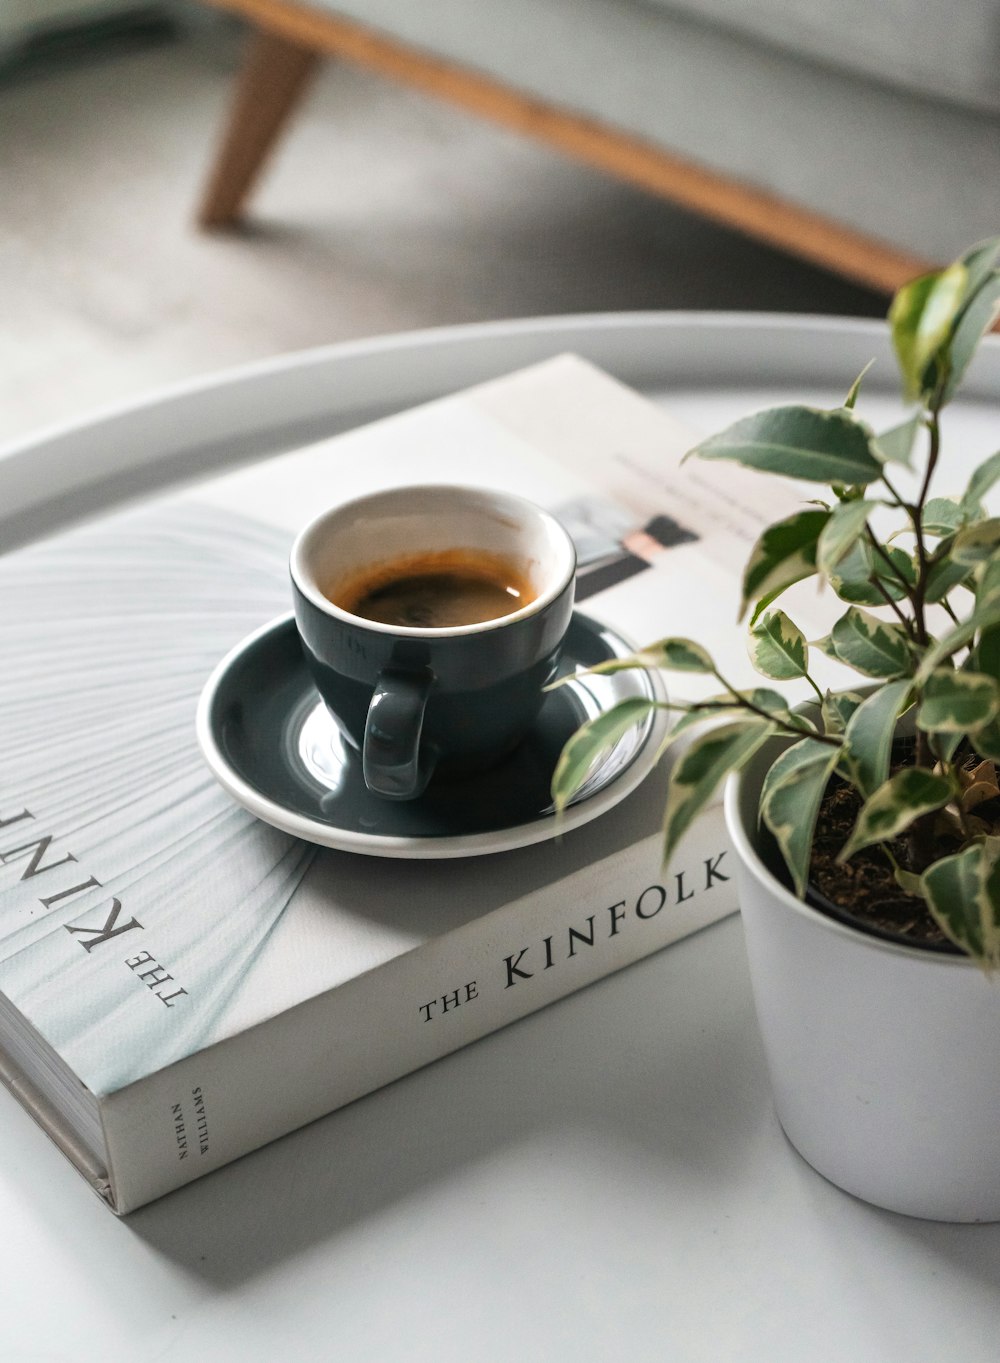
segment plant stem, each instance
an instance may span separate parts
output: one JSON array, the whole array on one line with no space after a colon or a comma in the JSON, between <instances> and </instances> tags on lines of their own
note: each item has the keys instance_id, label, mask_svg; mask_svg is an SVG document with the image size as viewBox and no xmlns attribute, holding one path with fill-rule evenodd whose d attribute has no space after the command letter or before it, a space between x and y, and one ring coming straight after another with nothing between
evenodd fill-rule
<instances>
[{"instance_id":1,"label":"plant stem","mask_svg":"<svg viewBox=\"0 0 1000 1363\"><path fill-rule=\"evenodd\" d=\"M923 512L940 452L941 442L939 400L936 395L927 417L930 440L927 464L923 481L917 501L907 508L914 530L917 565L917 579L911 599L913 604L916 638L921 647L926 647L929 641L925 617L925 603L931 562L925 543L923 525Z\"/></svg>"},{"instance_id":2,"label":"plant stem","mask_svg":"<svg viewBox=\"0 0 1000 1363\"><path fill-rule=\"evenodd\" d=\"M916 640L921 647L927 647L929 640L926 624L925 607L931 564L924 537L923 514L941 448L940 416L941 392L935 394L928 405L927 423L929 434L929 446L925 473L916 503L906 507L914 530L917 579L911 598ZM933 860L936 813L920 816L911 827L907 838L912 870L922 873ZM916 765L930 768L934 762L929 736L918 727L916 737Z\"/></svg>"},{"instance_id":3,"label":"plant stem","mask_svg":"<svg viewBox=\"0 0 1000 1363\"><path fill-rule=\"evenodd\" d=\"M955 625L959 624L959 618L946 598L943 598L939 603Z\"/></svg>"},{"instance_id":4,"label":"plant stem","mask_svg":"<svg viewBox=\"0 0 1000 1363\"><path fill-rule=\"evenodd\" d=\"M822 703L824 698L823 693L810 674L807 671L804 675L806 680L814 692L818 700Z\"/></svg>"},{"instance_id":5,"label":"plant stem","mask_svg":"<svg viewBox=\"0 0 1000 1363\"><path fill-rule=\"evenodd\" d=\"M908 596L913 591L913 585L903 575L887 550L875 536L869 525L865 530L870 545L884 561L893 576Z\"/></svg>"},{"instance_id":6,"label":"plant stem","mask_svg":"<svg viewBox=\"0 0 1000 1363\"><path fill-rule=\"evenodd\" d=\"M934 859L934 834L937 811L922 815L910 826L906 836L911 870L920 875ZM920 767L931 768L935 762L929 734L918 728L916 735L916 765Z\"/></svg>"},{"instance_id":7,"label":"plant stem","mask_svg":"<svg viewBox=\"0 0 1000 1363\"><path fill-rule=\"evenodd\" d=\"M890 607L911 640L916 642L913 622L900 607L898 602L894 600L882 581L876 577L869 578L871 584L882 596L886 605Z\"/></svg>"},{"instance_id":8,"label":"plant stem","mask_svg":"<svg viewBox=\"0 0 1000 1363\"><path fill-rule=\"evenodd\" d=\"M749 700L727 681L719 672L715 670L714 675L719 682L733 697L738 707L743 708L777 726L786 733L804 737L809 737L839 748L843 746L842 741L838 738L787 722L775 716Z\"/></svg>"},{"instance_id":9,"label":"plant stem","mask_svg":"<svg viewBox=\"0 0 1000 1363\"><path fill-rule=\"evenodd\" d=\"M895 505L901 510L905 510L907 505L905 501L896 489L888 477L883 466L882 472L880 476L883 484L888 490L894 500Z\"/></svg>"}]
</instances>

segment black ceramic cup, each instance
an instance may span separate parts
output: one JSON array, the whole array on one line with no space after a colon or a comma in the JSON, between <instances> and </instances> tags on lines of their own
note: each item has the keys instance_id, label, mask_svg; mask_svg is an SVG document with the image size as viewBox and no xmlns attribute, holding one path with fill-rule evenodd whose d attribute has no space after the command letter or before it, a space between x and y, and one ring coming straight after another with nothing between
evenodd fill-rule
<instances>
[{"instance_id":1,"label":"black ceramic cup","mask_svg":"<svg viewBox=\"0 0 1000 1363\"><path fill-rule=\"evenodd\" d=\"M511 751L529 730L542 704L544 686L554 678L573 607L576 558L572 540L554 516L522 498L483 489L451 485L418 485L372 494L325 511L302 530L292 549L290 564L296 620L308 665L320 695L346 738L361 754L367 788L385 798L403 800L418 797L430 780L487 769ZM512 610L495 618L441 626L383 623L338 604L338 598L351 604L358 581L391 578L396 566L456 554L514 565L522 595L511 598Z\"/></svg>"}]
</instances>

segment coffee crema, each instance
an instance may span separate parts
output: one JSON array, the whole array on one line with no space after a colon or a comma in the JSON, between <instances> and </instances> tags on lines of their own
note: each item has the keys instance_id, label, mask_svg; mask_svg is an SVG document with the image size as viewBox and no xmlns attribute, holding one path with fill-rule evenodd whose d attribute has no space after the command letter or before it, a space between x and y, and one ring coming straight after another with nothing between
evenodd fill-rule
<instances>
[{"instance_id":1,"label":"coffee crema","mask_svg":"<svg viewBox=\"0 0 1000 1363\"><path fill-rule=\"evenodd\" d=\"M515 612L533 600L535 593L525 571L501 556L474 549L452 549L414 554L377 564L323 593L336 605L354 615L391 626L423 629L446 628L487 622Z\"/></svg>"}]
</instances>

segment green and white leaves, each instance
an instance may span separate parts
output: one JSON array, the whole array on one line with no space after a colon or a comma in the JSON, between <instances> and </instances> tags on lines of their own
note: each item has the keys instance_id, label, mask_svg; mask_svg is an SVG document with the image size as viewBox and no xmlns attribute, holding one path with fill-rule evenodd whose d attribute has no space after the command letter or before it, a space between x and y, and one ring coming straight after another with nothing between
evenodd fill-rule
<instances>
[{"instance_id":1,"label":"green and white leaves","mask_svg":"<svg viewBox=\"0 0 1000 1363\"><path fill-rule=\"evenodd\" d=\"M900 600L906 593L906 587L916 580L910 556L899 547L891 546L886 551L888 561L875 551L867 541L862 540L854 545L830 576L831 585L840 599L858 605L883 605L887 599Z\"/></svg>"},{"instance_id":2,"label":"green and white leaves","mask_svg":"<svg viewBox=\"0 0 1000 1363\"><path fill-rule=\"evenodd\" d=\"M741 768L774 731L774 725L762 719L747 718L718 726L697 737L680 758L671 776L664 821L664 860L669 861L682 837L697 816L711 800L723 778L731 772Z\"/></svg>"},{"instance_id":3,"label":"green and white leaves","mask_svg":"<svg viewBox=\"0 0 1000 1363\"><path fill-rule=\"evenodd\" d=\"M837 859L845 861L862 848L878 842L887 842L903 833L918 818L943 807L953 795L953 785L944 777L920 767L903 767L878 788L864 804L848 841Z\"/></svg>"},{"instance_id":4,"label":"green and white leaves","mask_svg":"<svg viewBox=\"0 0 1000 1363\"><path fill-rule=\"evenodd\" d=\"M921 729L929 732L946 734L970 734L988 724L1000 714L1000 682L985 673L942 668L931 673L923 688L921 703L917 711L916 722Z\"/></svg>"},{"instance_id":5,"label":"green and white leaves","mask_svg":"<svg viewBox=\"0 0 1000 1363\"><path fill-rule=\"evenodd\" d=\"M949 371L944 393L945 401L950 400L959 386L973 357L980 338L996 319L1000 305L1000 272L995 269L1000 248L1000 237L994 237L978 244L963 255L961 262L967 271L967 281L960 314L952 331L949 348Z\"/></svg>"},{"instance_id":6,"label":"green and white leaves","mask_svg":"<svg viewBox=\"0 0 1000 1363\"><path fill-rule=\"evenodd\" d=\"M818 509L806 509L768 527L755 544L744 572L739 618L743 617L750 603L766 596L773 597L789 586L813 574L815 570L818 540L831 515L829 511Z\"/></svg>"},{"instance_id":7,"label":"green and white leaves","mask_svg":"<svg viewBox=\"0 0 1000 1363\"><path fill-rule=\"evenodd\" d=\"M951 547L950 541L944 544L945 552L940 559L932 563L927 578L925 601L932 604L942 601L952 590L961 585L968 585L970 570L967 565L955 563L949 556Z\"/></svg>"},{"instance_id":8,"label":"green and white leaves","mask_svg":"<svg viewBox=\"0 0 1000 1363\"><path fill-rule=\"evenodd\" d=\"M968 518L968 513L963 504L948 498L932 498L926 503L922 520L924 533L945 538L963 526Z\"/></svg>"},{"instance_id":9,"label":"green and white leaves","mask_svg":"<svg viewBox=\"0 0 1000 1363\"><path fill-rule=\"evenodd\" d=\"M843 770L863 796L868 796L887 779L891 748L898 718L906 709L910 688L909 678L881 686L853 709L846 722L842 763Z\"/></svg>"},{"instance_id":10,"label":"green and white leaves","mask_svg":"<svg viewBox=\"0 0 1000 1363\"><path fill-rule=\"evenodd\" d=\"M785 750L768 771L761 793L761 817L774 836L793 880L798 896L804 895L808 874L813 835L821 801L838 756L838 748L812 738L805 738Z\"/></svg>"},{"instance_id":11,"label":"green and white leaves","mask_svg":"<svg viewBox=\"0 0 1000 1363\"><path fill-rule=\"evenodd\" d=\"M867 677L892 678L900 676L910 670L912 661L908 638L903 628L894 622L884 620L856 607L851 607L835 624L829 637L829 645L836 657Z\"/></svg>"},{"instance_id":12,"label":"green and white leaves","mask_svg":"<svg viewBox=\"0 0 1000 1363\"><path fill-rule=\"evenodd\" d=\"M995 267L1000 247L1000 236L979 243L948 268L919 277L899 290L888 313L893 340L907 393L938 405L950 400L959 386L984 331L988 329L1000 308L1000 274Z\"/></svg>"},{"instance_id":13,"label":"green and white leaves","mask_svg":"<svg viewBox=\"0 0 1000 1363\"><path fill-rule=\"evenodd\" d=\"M962 499L962 505L971 515L977 511L986 494L1000 478L1000 452L997 452L982 462L973 473L968 487Z\"/></svg>"},{"instance_id":14,"label":"green and white leaves","mask_svg":"<svg viewBox=\"0 0 1000 1363\"><path fill-rule=\"evenodd\" d=\"M893 300L888 315L898 362L908 396L918 398L927 391L926 377L927 370L949 338L959 316L969 281L969 273L964 263L956 262L946 269L921 276L900 289Z\"/></svg>"},{"instance_id":15,"label":"green and white leaves","mask_svg":"<svg viewBox=\"0 0 1000 1363\"><path fill-rule=\"evenodd\" d=\"M947 936L987 971L1000 968L1000 838L985 838L934 864L922 876L922 887L929 909Z\"/></svg>"},{"instance_id":16,"label":"green and white leaves","mask_svg":"<svg viewBox=\"0 0 1000 1363\"><path fill-rule=\"evenodd\" d=\"M600 714L580 727L564 746L553 773L551 791L556 811L563 811L583 786L598 759L611 750L620 739L654 710L662 707L661 703L642 697L633 697L621 701L609 710Z\"/></svg>"},{"instance_id":17,"label":"green and white leaves","mask_svg":"<svg viewBox=\"0 0 1000 1363\"><path fill-rule=\"evenodd\" d=\"M716 677L719 695L671 706L683 715L663 745L682 733L685 746L672 772L665 819L665 849L668 857L728 773L741 767L772 734L790 741L764 781L760 816L777 840L799 894L804 891L818 810L832 774L851 784L864 802L843 856L883 843L905 889L926 896L946 932L976 957L1000 966L1000 825L991 793L974 812L961 801L969 781L959 768L968 750L1000 765L1000 517L985 510L986 497L1000 481L1000 450L979 465L964 491L927 499L934 474L946 471L939 414L968 368L982 333L1000 309L1000 236L974 247L955 263L901 288L888 315L910 410L878 436L855 413L864 374L858 376L839 409L781 405L748 417L699 443L690 453L830 488L759 534L743 574L739 618L751 611L749 649L756 670L776 682L807 680L821 703L807 712L791 711L778 693L765 688L741 694L720 674L709 651L691 639L669 638L598 670L637 666ZM553 786L562 808L598 757L640 715L619 709L583 728L563 754ZM827 580L844 606L826 638L811 642L775 601L787 588L812 576ZM821 696L809 668L811 646L876 682L869 695ZM901 716L910 710L915 737L890 772L892 745ZM964 849L918 875L912 870L965 839ZM906 834L906 855L887 845ZM896 467L909 471L897 487ZM705 716L715 727L698 729Z\"/></svg>"},{"instance_id":18,"label":"green and white leaves","mask_svg":"<svg viewBox=\"0 0 1000 1363\"><path fill-rule=\"evenodd\" d=\"M588 673L604 675L635 669L655 669L704 674L715 674L715 665L708 651L694 641L681 637L667 637L632 654L607 660L588 669ZM553 690L574 680L573 676L562 678L548 688Z\"/></svg>"},{"instance_id":19,"label":"green and white leaves","mask_svg":"<svg viewBox=\"0 0 1000 1363\"><path fill-rule=\"evenodd\" d=\"M822 574L829 576L855 545L862 534L876 506L874 502L860 499L840 503L832 512L821 532L817 543L816 566Z\"/></svg>"},{"instance_id":20,"label":"green and white leaves","mask_svg":"<svg viewBox=\"0 0 1000 1363\"><path fill-rule=\"evenodd\" d=\"M834 736L844 735L848 722L862 703L862 697L852 692L827 692L822 699L821 711L824 733Z\"/></svg>"},{"instance_id":21,"label":"green and white leaves","mask_svg":"<svg viewBox=\"0 0 1000 1363\"><path fill-rule=\"evenodd\" d=\"M699 443L690 453L708 459L729 459L758 470L815 482L863 485L879 477L881 464L871 450L872 432L843 408L828 411L802 406L787 406L769 409L748 417Z\"/></svg>"},{"instance_id":22,"label":"green and white leaves","mask_svg":"<svg viewBox=\"0 0 1000 1363\"><path fill-rule=\"evenodd\" d=\"M956 562L972 567L990 560L1000 549L1000 518L990 518L965 527L956 534L951 550L951 557Z\"/></svg>"},{"instance_id":23,"label":"green and white leaves","mask_svg":"<svg viewBox=\"0 0 1000 1363\"><path fill-rule=\"evenodd\" d=\"M917 436L923 424L922 414L918 412L903 422L876 436L871 448L876 457L884 462L896 462L908 467L912 466L913 447Z\"/></svg>"},{"instance_id":24,"label":"green and white leaves","mask_svg":"<svg viewBox=\"0 0 1000 1363\"><path fill-rule=\"evenodd\" d=\"M857 399L860 393L861 385L869 370L871 369L875 362L874 358L867 362L852 384L844 400L843 407L849 410L853 410L856 405Z\"/></svg>"},{"instance_id":25,"label":"green and white leaves","mask_svg":"<svg viewBox=\"0 0 1000 1363\"><path fill-rule=\"evenodd\" d=\"M971 643L977 632L987 630L1000 623L1000 593L989 572L990 565L986 564L987 570L979 584L975 605L972 611L938 639L933 642L923 656L915 677L917 684L923 685L932 672L943 662L954 655L959 649Z\"/></svg>"},{"instance_id":26,"label":"green and white leaves","mask_svg":"<svg viewBox=\"0 0 1000 1363\"><path fill-rule=\"evenodd\" d=\"M803 633L781 610L766 613L752 628L750 634L750 657L755 669L764 676L776 680L791 680L806 677L808 669L808 644Z\"/></svg>"},{"instance_id":27,"label":"green and white leaves","mask_svg":"<svg viewBox=\"0 0 1000 1363\"><path fill-rule=\"evenodd\" d=\"M667 670L703 674L715 674L715 665L708 651L694 641L681 637L667 637L642 650L638 656L645 666L651 666Z\"/></svg>"}]
</instances>

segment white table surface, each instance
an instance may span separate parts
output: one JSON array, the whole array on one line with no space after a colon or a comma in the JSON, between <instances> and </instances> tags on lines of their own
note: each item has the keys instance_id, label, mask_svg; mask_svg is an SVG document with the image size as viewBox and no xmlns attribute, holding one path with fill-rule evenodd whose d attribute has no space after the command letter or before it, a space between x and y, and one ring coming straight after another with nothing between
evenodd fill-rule
<instances>
[{"instance_id":1,"label":"white table surface","mask_svg":"<svg viewBox=\"0 0 1000 1363\"><path fill-rule=\"evenodd\" d=\"M732 918L119 1221L114 1219L8 1094L0 1091L0 1359L5 1363L132 1363L191 1357L225 1363L310 1359L455 1361L669 1360L673 1363L995 1363L999 1353L1000 1227L924 1223L870 1208L826 1184L788 1146L774 1116L750 998L739 919ZM0 535L9 544L151 487L289 446L563 350L578 350L705 430L778 399L837 402L868 357L880 357L868 386L876 422L895 413L894 373L883 330L873 324L746 316L646 314L467 327L325 349L220 376L0 453ZM991 344L945 431L966 465L1000 447L1000 345Z\"/></svg>"}]
</instances>

